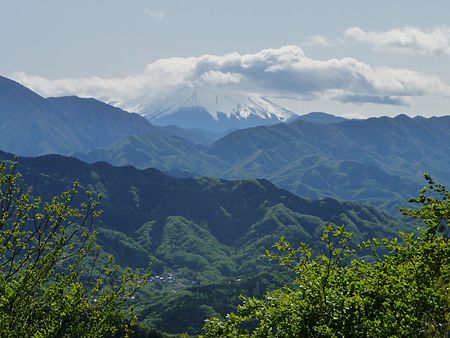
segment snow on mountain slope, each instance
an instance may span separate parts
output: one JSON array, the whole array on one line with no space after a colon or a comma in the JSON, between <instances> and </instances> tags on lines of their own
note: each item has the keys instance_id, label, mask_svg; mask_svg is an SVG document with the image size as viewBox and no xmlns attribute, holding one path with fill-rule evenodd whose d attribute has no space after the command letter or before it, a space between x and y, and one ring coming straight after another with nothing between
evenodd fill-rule
<instances>
[{"instance_id":1,"label":"snow on mountain slope","mask_svg":"<svg viewBox=\"0 0 450 338\"><path fill-rule=\"evenodd\" d=\"M242 128L258 125L272 124L287 121L296 116L293 112L283 108L264 97L240 92L214 88L180 86L172 90L139 98L122 105L125 109L137 112L149 119L152 123L161 125L172 124L184 127L195 127L211 129Z\"/></svg>"}]
</instances>

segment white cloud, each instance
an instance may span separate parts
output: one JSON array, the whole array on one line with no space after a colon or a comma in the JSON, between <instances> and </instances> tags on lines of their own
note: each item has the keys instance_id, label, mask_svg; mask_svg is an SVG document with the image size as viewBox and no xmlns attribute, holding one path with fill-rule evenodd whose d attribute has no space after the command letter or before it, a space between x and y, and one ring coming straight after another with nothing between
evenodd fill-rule
<instances>
[{"instance_id":1,"label":"white cloud","mask_svg":"<svg viewBox=\"0 0 450 338\"><path fill-rule=\"evenodd\" d=\"M325 36L321 35L314 35L306 38L304 43L302 44L303 46L312 47L328 47L336 45L339 41L334 41Z\"/></svg>"},{"instance_id":2,"label":"white cloud","mask_svg":"<svg viewBox=\"0 0 450 338\"><path fill-rule=\"evenodd\" d=\"M358 42L367 44L377 50L395 52L399 52L421 54L450 55L450 27L444 26L423 29L407 26L385 31L365 31L358 27L351 27L345 31L346 38Z\"/></svg>"},{"instance_id":3,"label":"white cloud","mask_svg":"<svg viewBox=\"0 0 450 338\"><path fill-rule=\"evenodd\" d=\"M234 73L226 72L226 73L219 71L210 70L205 73L201 75L201 79L207 84L214 86L235 85L240 84L242 80L242 76L238 73Z\"/></svg>"},{"instance_id":4,"label":"white cloud","mask_svg":"<svg viewBox=\"0 0 450 338\"><path fill-rule=\"evenodd\" d=\"M323 98L344 103L348 102L399 105L409 105L413 97L430 96L450 96L450 87L437 77L407 69L383 67L374 67L352 58L320 60L307 57L301 48L294 46L286 46L276 49L267 49L251 54L242 55L237 52L223 55L205 55L197 57L160 59L147 65L145 71L140 75L108 79L95 77L89 78L52 80L19 72L13 77L21 83L46 96L67 95L67 94L94 97L109 102L120 102L126 107L127 102L144 98L151 94L178 86L229 86L230 90L237 90L269 96L280 96L300 99Z\"/></svg>"},{"instance_id":5,"label":"white cloud","mask_svg":"<svg viewBox=\"0 0 450 338\"><path fill-rule=\"evenodd\" d=\"M98 77L84 78L72 78L52 80L42 77L29 75L23 72L19 72L14 74L13 78L24 85L45 96L77 95L83 97L93 97L108 102L121 101L132 93L140 91L144 88L151 90L152 87L145 77L141 76L120 78L102 78Z\"/></svg>"},{"instance_id":6,"label":"white cloud","mask_svg":"<svg viewBox=\"0 0 450 338\"><path fill-rule=\"evenodd\" d=\"M144 10L144 15L153 19L159 20L163 20L165 17L165 12L162 10L148 8Z\"/></svg>"}]
</instances>

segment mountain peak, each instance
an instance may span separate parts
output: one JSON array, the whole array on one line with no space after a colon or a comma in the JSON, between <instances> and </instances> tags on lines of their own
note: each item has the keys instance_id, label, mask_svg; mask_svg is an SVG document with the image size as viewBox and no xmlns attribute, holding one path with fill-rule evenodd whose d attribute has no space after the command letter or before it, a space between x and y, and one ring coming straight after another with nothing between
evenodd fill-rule
<instances>
[{"instance_id":1,"label":"mountain peak","mask_svg":"<svg viewBox=\"0 0 450 338\"><path fill-rule=\"evenodd\" d=\"M294 119L294 121L298 121L300 120L314 123L331 124L343 122L348 120L346 118L323 112L312 112L299 116Z\"/></svg>"},{"instance_id":2,"label":"mountain peak","mask_svg":"<svg viewBox=\"0 0 450 338\"><path fill-rule=\"evenodd\" d=\"M3 150L30 156L52 153L67 154L78 151L87 151L110 146L118 140L131 135L139 135L155 130L143 117L136 114L132 114L94 99L87 99L71 96L56 98L44 98L29 89L14 81L0 76L0 143Z\"/></svg>"},{"instance_id":3,"label":"mountain peak","mask_svg":"<svg viewBox=\"0 0 450 338\"><path fill-rule=\"evenodd\" d=\"M28 99L41 101L45 99L39 95L21 84L11 79L4 77L0 75L0 97L3 103L4 102L13 100L19 97L23 100L24 99Z\"/></svg>"},{"instance_id":4,"label":"mountain peak","mask_svg":"<svg viewBox=\"0 0 450 338\"><path fill-rule=\"evenodd\" d=\"M124 105L124 108L138 112L157 125L173 125L181 127L224 130L232 128L241 128L285 122L296 116L293 112L281 107L267 98L258 95L218 88L180 86L165 92L136 99Z\"/></svg>"}]
</instances>

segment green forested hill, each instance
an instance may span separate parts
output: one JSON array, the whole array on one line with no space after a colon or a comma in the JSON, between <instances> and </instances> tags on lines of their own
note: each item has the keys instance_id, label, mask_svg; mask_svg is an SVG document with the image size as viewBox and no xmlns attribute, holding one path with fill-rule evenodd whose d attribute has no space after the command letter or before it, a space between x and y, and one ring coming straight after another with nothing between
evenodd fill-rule
<instances>
[{"instance_id":1,"label":"green forested hill","mask_svg":"<svg viewBox=\"0 0 450 338\"><path fill-rule=\"evenodd\" d=\"M165 252L164 247L185 236L193 240L200 239L203 249L224 247L224 255L229 248L242 249L250 245L255 245L267 236L275 237L285 233L294 239L313 242L321 232L321 226L329 222L337 224L346 223L351 220L357 233L362 236L379 231L390 231L387 225L396 222L394 218L372 207L349 202L340 202L330 198L314 201L303 199L287 191L278 188L267 180L246 180L230 181L204 177L182 179L171 177L155 169L138 170L133 167L115 167L103 162L88 164L73 158L55 155L49 155L36 158L21 158L19 169L24 175L24 181L35 187L36 193L45 197L64 190L75 180L79 181L82 187L103 195L102 207L104 211L103 220L103 227L114 230L139 243L139 247L149 252ZM174 245L179 248L189 244L182 241ZM142 239L148 237L148 244Z\"/></svg>"},{"instance_id":2,"label":"green forested hill","mask_svg":"<svg viewBox=\"0 0 450 338\"><path fill-rule=\"evenodd\" d=\"M126 137L107 149L98 149L85 154L81 153L76 153L73 155L84 161L91 162L104 161L117 165L132 165L138 168L157 168L164 171L180 171L192 174L207 175L220 175L220 173L225 172L228 167L227 163L214 156L207 154L199 147L188 142L181 138L169 135L155 128L155 131L136 136L135 135Z\"/></svg>"},{"instance_id":3,"label":"green forested hill","mask_svg":"<svg viewBox=\"0 0 450 338\"><path fill-rule=\"evenodd\" d=\"M285 187L301 196L312 199L318 199L325 195L333 198L357 201L363 201L372 205L384 207L389 210L397 210L399 205L403 205L408 197L412 196L420 189L421 185L418 180L410 177L405 177L398 174L391 174L373 165L353 160L337 160L326 156L316 155L311 155L292 162L270 174L267 178L278 186Z\"/></svg>"},{"instance_id":4,"label":"green forested hill","mask_svg":"<svg viewBox=\"0 0 450 338\"><path fill-rule=\"evenodd\" d=\"M396 219L373 207L330 199L310 201L278 188L267 180L247 180L229 181L205 177L182 179L171 177L155 169L138 170L133 167L115 167L105 163L88 164L76 159L57 155L50 155L34 158L21 158L18 170L23 173L23 181L33 186L36 194L47 198L66 189L76 180L80 182L82 188L103 194L102 208L104 212L101 223L98 227L99 239L105 250L115 255L120 263L137 267L147 265L151 255L155 257L155 274L167 277L170 272L176 279L175 288L180 291L191 285L205 285L215 282L219 287L229 278L242 278L272 268L268 262L260 260L260 255L283 235L295 244L304 241L316 246L326 223L345 224L354 232L357 239L393 233L401 227ZM1 159L12 159L12 155L1 153ZM167 290L167 282L159 283L161 290Z\"/></svg>"}]
</instances>

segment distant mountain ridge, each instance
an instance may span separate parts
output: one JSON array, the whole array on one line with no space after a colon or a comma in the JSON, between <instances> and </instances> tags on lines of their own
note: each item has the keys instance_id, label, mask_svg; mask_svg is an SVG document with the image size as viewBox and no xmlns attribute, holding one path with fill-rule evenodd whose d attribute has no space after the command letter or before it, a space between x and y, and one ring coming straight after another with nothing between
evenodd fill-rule
<instances>
[{"instance_id":1,"label":"distant mountain ridge","mask_svg":"<svg viewBox=\"0 0 450 338\"><path fill-rule=\"evenodd\" d=\"M174 171L189 173L193 175L201 175L218 176L228 168L228 164L224 161L216 157L205 152L203 147L197 146L177 136L163 134L159 132L152 132L141 135L126 137L107 149L94 150L87 153L74 153L73 155L82 160L91 163L103 161L116 165L133 165L140 169L149 168L156 168L160 170L169 172Z\"/></svg>"},{"instance_id":2,"label":"distant mountain ridge","mask_svg":"<svg viewBox=\"0 0 450 338\"><path fill-rule=\"evenodd\" d=\"M87 151L110 146L122 138L131 135L137 135L154 131L154 127L138 114L132 114L94 99L87 99L75 97L44 98L16 82L0 76L0 141L1 149L23 155L38 155L52 153L68 154L75 151Z\"/></svg>"},{"instance_id":3,"label":"distant mountain ridge","mask_svg":"<svg viewBox=\"0 0 450 338\"><path fill-rule=\"evenodd\" d=\"M101 160L119 165L132 164L140 168L155 167L165 171L179 170L186 173L216 176L233 179L256 177L269 179L276 184L299 195L314 198L330 197L356 200L379 206L384 206L394 211L422 186L423 173L427 171L444 183L450 182L450 174L444 169L450 167L450 117L428 118L411 118L401 115L394 118L373 118L365 120L350 120L337 123L312 123L300 120L289 124L280 124L272 126L263 126L235 131L218 140L208 147L178 146L164 155L153 157L164 148L144 145L154 143L137 136L135 141L117 145L106 150L93 152L79 157L90 162Z\"/></svg>"},{"instance_id":4,"label":"distant mountain ridge","mask_svg":"<svg viewBox=\"0 0 450 338\"><path fill-rule=\"evenodd\" d=\"M349 120L346 118L327 113L323 112L311 112L303 115L300 115L292 119L291 123L295 122L300 120L315 123L321 123L330 124L343 122Z\"/></svg>"},{"instance_id":5,"label":"distant mountain ridge","mask_svg":"<svg viewBox=\"0 0 450 338\"><path fill-rule=\"evenodd\" d=\"M277 183L284 182L281 186L302 195L301 182L320 192L324 192L320 187L322 181L317 179L321 174L316 170L311 171L309 177L302 176L303 170L295 170L294 163L308 156L315 155L339 161L352 161L381 170L387 174L397 176L397 181L407 183L410 187L403 191L413 191L422 183L423 172L428 172L443 183L450 183L450 173L445 169L450 167L450 116L426 118L420 117L410 118L403 114L393 118L383 117L364 120L351 120L333 124L320 124L303 121L269 127L259 127L236 131L215 142L207 152L228 162L231 168L226 177L240 177L241 173L256 177L267 177ZM334 182L328 189L341 194L338 182ZM289 173L290 179L283 181L281 171ZM358 179L358 171L353 171L354 179ZM336 181L341 176L335 175ZM327 179L334 177L330 174ZM366 191L372 190L367 186ZM383 200L381 195L379 201Z\"/></svg>"}]
</instances>

